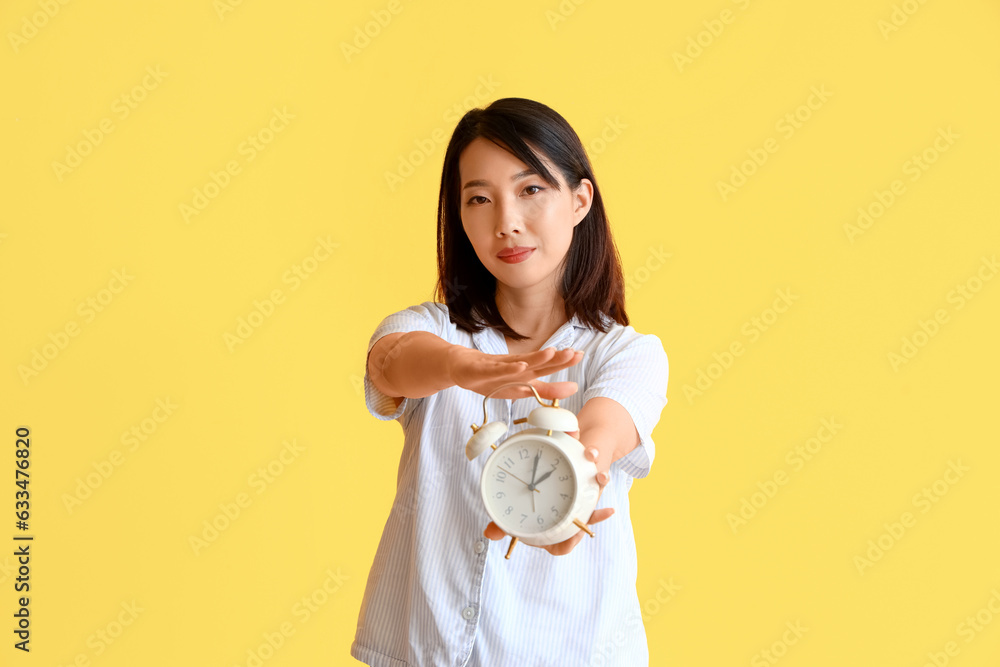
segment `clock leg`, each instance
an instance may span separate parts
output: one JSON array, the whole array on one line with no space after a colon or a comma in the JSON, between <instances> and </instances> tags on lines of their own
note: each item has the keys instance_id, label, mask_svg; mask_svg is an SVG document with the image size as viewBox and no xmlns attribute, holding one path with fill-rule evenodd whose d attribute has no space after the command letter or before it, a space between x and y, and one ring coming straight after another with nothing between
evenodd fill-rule
<instances>
[{"instance_id":1,"label":"clock leg","mask_svg":"<svg viewBox=\"0 0 1000 667\"><path fill-rule=\"evenodd\" d=\"M511 554L514 548L518 541L518 537L512 537L509 547L505 556L505 559L510 559Z\"/></svg>"},{"instance_id":2,"label":"clock leg","mask_svg":"<svg viewBox=\"0 0 1000 667\"><path fill-rule=\"evenodd\" d=\"M589 535L592 539L595 535L585 524L581 523L578 519L574 519L574 524Z\"/></svg>"}]
</instances>

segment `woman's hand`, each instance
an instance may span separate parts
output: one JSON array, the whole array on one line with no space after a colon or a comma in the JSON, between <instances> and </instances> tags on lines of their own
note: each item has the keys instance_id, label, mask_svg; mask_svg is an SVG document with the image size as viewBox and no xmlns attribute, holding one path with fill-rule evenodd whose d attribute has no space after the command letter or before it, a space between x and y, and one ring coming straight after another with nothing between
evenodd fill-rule
<instances>
[{"instance_id":1,"label":"woman's hand","mask_svg":"<svg viewBox=\"0 0 1000 667\"><path fill-rule=\"evenodd\" d=\"M540 397L548 399L564 398L575 393L578 389L576 382L556 382L552 383L536 381L538 377L545 376L579 363L583 356L583 352L570 349L558 351L554 348L548 348L534 352L521 354L493 355L456 345L450 349L448 357L448 374L455 385L485 395L504 384L518 382L530 383L538 392ZM523 387L509 387L493 395L497 398L514 399L532 396L530 389Z\"/></svg>"},{"instance_id":2,"label":"woman's hand","mask_svg":"<svg viewBox=\"0 0 1000 667\"><path fill-rule=\"evenodd\" d=\"M546 550L553 555L565 555L571 552L580 541L584 538L585 534L581 529L574 535L560 543L538 547ZM614 508L601 508L593 511L587 523L590 526L608 518L614 514ZM484 532L484 536L494 541L499 540L507 535L491 520ZM599 498L610 479L609 472L602 471L597 474L596 479L599 486ZM596 462L599 450L592 448L585 451L585 456L588 460ZM580 435L578 431L567 433L578 439Z\"/></svg>"}]
</instances>

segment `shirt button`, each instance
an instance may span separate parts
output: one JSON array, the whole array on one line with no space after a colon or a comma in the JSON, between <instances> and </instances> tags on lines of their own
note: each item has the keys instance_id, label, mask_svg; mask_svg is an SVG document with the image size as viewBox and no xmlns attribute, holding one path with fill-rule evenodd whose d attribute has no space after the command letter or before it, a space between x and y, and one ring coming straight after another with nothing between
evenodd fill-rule
<instances>
[{"instance_id":1,"label":"shirt button","mask_svg":"<svg viewBox=\"0 0 1000 667\"><path fill-rule=\"evenodd\" d=\"M463 609L462 614L463 618L467 620L471 620L475 615L475 609L470 606Z\"/></svg>"},{"instance_id":2,"label":"shirt button","mask_svg":"<svg viewBox=\"0 0 1000 667\"><path fill-rule=\"evenodd\" d=\"M476 554L481 554L487 548L484 542L480 540L475 543L474 549Z\"/></svg>"}]
</instances>

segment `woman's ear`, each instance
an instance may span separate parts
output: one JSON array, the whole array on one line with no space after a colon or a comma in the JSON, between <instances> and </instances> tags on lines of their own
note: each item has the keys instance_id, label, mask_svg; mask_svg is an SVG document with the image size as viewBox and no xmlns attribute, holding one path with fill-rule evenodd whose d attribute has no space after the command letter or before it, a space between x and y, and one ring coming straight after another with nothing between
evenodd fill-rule
<instances>
[{"instance_id":1,"label":"woman's ear","mask_svg":"<svg viewBox=\"0 0 1000 667\"><path fill-rule=\"evenodd\" d=\"M593 198L593 183L584 177L572 194L574 206L574 214L575 218L574 227L578 225L588 214L592 204Z\"/></svg>"}]
</instances>

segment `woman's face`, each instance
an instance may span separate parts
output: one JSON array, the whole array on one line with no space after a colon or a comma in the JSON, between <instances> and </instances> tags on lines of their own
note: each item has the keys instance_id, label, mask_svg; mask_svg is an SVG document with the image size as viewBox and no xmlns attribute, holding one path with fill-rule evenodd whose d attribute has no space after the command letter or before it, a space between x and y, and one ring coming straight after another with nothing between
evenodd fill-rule
<instances>
[{"instance_id":1,"label":"woman's face","mask_svg":"<svg viewBox=\"0 0 1000 667\"><path fill-rule=\"evenodd\" d=\"M479 137L470 142L459 158L460 188L460 210L463 227L480 261L500 283L508 287L520 289L546 284L556 288L562 273L563 262L572 241L574 227L583 220L592 205L593 185L585 178L575 191L570 191L559 170L543 156L538 156L561 185L557 191L516 157L489 140Z\"/></svg>"}]
</instances>

